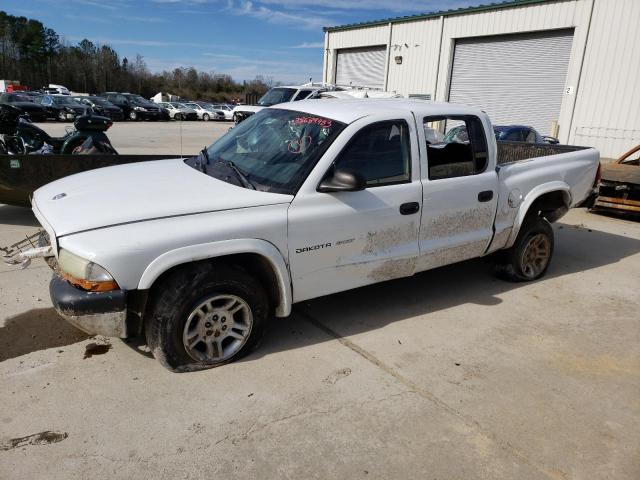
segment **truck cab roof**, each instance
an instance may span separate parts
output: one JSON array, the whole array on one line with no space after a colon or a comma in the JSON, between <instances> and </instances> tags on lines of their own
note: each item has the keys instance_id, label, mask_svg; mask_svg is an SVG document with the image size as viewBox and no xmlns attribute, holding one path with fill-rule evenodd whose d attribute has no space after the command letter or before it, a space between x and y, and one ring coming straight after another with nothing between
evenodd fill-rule
<instances>
[{"instance_id":1,"label":"truck cab roof","mask_svg":"<svg viewBox=\"0 0 640 480\"><path fill-rule=\"evenodd\" d=\"M485 116L483 112L476 108L443 102L433 102L416 99L394 98L374 99L307 100L278 104L275 108L299 111L335 120L348 124L364 117L379 114L387 114L394 110L404 113L418 111L422 114L431 116L460 115L466 115Z\"/></svg>"}]
</instances>

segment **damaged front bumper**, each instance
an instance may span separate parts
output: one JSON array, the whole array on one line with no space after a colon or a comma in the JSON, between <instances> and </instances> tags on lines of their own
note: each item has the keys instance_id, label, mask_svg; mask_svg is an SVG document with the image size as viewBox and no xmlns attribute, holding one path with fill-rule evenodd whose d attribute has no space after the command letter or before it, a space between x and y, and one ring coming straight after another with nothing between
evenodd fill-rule
<instances>
[{"instance_id":1,"label":"damaged front bumper","mask_svg":"<svg viewBox=\"0 0 640 480\"><path fill-rule=\"evenodd\" d=\"M53 305L59 315L78 328L90 334L124 338L130 334L127 321L127 293L122 290L114 290L103 292L92 292L79 289L60 277L58 267L49 236L45 231L41 230L12 245L0 248L5 264L16 265L23 269L29 266L32 259L42 258L47 262L54 272L50 285L50 294Z\"/></svg>"},{"instance_id":2,"label":"damaged front bumper","mask_svg":"<svg viewBox=\"0 0 640 480\"><path fill-rule=\"evenodd\" d=\"M53 305L59 315L78 328L88 333L114 337L126 338L128 334L127 321L127 296L125 291L119 290L104 292L88 292L77 288L55 274L50 283L50 294Z\"/></svg>"},{"instance_id":3,"label":"damaged front bumper","mask_svg":"<svg viewBox=\"0 0 640 480\"><path fill-rule=\"evenodd\" d=\"M5 247L0 247L4 263L11 265L17 265L22 269L27 268L30 264L32 259L39 258L49 258L54 256L53 249L48 235L43 229L12 245Z\"/></svg>"}]
</instances>

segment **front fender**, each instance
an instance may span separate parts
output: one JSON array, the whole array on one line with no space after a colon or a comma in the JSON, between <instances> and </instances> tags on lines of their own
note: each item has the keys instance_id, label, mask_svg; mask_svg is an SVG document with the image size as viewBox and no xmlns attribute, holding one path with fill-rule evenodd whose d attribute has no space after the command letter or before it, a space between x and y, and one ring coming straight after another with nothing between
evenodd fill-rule
<instances>
[{"instance_id":1,"label":"front fender","mask_svg":"<svg viewBox=\"0 0 640 480\"><path fill-rule=\"evenodd\" d=\"M234 239L201 244L178 248L164 253L151 262L144 271L138 285L138 289L145 290L150 288L153 284L163 273L176 266L200 260L244 253L254 253L262 256L269 262L277 278L279 295L279 302L276 309L276 316L281 317L287 316L291 313L292 299L292 290L289 272L283 257L274 245L264 240L252 239Z\"/></svg>"},{"instance_id":2,"label":"front fender","mask_svg":"<svg viewBox=\"0 0 640 480\"><path fill-rule=\"evenodd\" d=\"M569 185L562 181L554 181L539 185L530 190L519 206L518 214L516 216L513 227L505 248L511 247L514 243L521 227L528 212L533 203L540 197L545 194L557 191L562 192L568 209L571 205L571 191Z\"/></svg>"}]
</instances>

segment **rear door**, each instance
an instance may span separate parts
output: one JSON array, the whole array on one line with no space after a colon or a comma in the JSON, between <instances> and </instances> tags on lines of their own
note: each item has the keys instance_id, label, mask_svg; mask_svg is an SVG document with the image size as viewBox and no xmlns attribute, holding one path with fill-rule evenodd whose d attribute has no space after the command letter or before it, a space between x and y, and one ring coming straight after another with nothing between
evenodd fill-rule
<instances>
[{"instance_id":1,"label":"rear door","mask_svg":"<svg viewBox=\"0 0 640 480\"><path fill-rule=\"evenodd\" d=\"M422 200L417 139L413 117L404 113L394 118L368 117L348 126L326 153L295 197L289 209L289 255L295 302L393 278L411 275L414 271L418 251L419 211ZM319 182L336 168L355 170L367 178L367 188L363 191L322 193L317 191Z\"/></svg>"},{"instance_id":2,"label":"rear door","mask_svg":"<svg viewBox=\"0 0 640 480\"><path fill-rule=\"evenodd\" d=\"M480 256L485 252L493 236L493 227L497 205L498 179L496 170L490 167L488 147L485 130L490 131L478 116L455 116L422 117L417 120L422 124L420 143L425 146L427 168L423 175L423 203L420 238L420 256L417 262L416 271L425 270ZM446 135L451 129L456 129L456 135Z\"/></svg>"}]
</instances>

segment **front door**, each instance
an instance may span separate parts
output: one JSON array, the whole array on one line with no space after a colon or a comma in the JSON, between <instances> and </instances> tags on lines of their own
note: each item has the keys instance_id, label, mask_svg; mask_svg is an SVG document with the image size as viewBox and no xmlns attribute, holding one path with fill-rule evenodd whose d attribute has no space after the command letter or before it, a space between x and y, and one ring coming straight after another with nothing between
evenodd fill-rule
<instances>
[{"instance_id":1,"label":"front door","mask_svg":"<svg viewBox=\"0 0 640 480\"><path fill-rule=\"evenodd\" d=\"M295 302L390 279L410 275L414 272L418 249L418 238L422 197L422 186L420 181L419 156L413 119L407 116L396 120L370 121L359 129L330 165L316 167L330 174L336 169L346 169L359 172L367 179L367 187L363 191L322 193L316 190L317 180L310 178L314 185L304 185L289 208L289 259L294 288L293 294Z\"/></svg>"}]
</instances>

